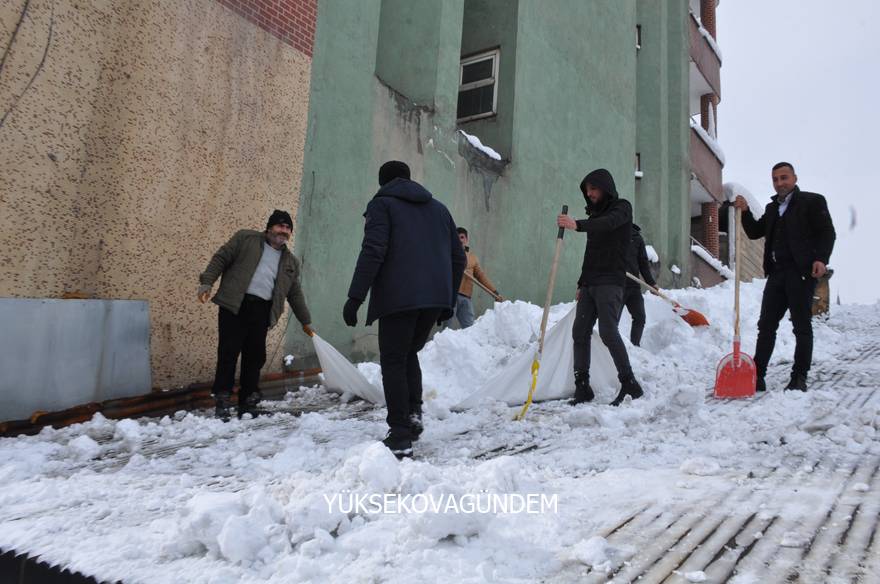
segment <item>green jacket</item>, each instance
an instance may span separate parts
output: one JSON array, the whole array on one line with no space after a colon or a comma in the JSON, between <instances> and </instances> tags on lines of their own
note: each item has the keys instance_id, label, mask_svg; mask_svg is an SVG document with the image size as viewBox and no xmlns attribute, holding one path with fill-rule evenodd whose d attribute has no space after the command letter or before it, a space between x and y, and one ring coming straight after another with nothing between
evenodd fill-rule
<instances>
[{"instance_id":1,"label":"green jacket","mask_svg":"<svg viewBox=\"0 0 880 584\"><path fill-rule=\"evenodd\" d=\"M214 254L206 269L199 277L200 284L208 289L222 276L219 288L212 301L219 306L237 314L262 255L265 233L253 230L240 230ZM300 261L284 246L282 250L273 293L269 327L273 327L283 314L285 298L290 305L296 318L303 324L311 324L311 319L300 284Z\"/></svg>"}]
</instances>

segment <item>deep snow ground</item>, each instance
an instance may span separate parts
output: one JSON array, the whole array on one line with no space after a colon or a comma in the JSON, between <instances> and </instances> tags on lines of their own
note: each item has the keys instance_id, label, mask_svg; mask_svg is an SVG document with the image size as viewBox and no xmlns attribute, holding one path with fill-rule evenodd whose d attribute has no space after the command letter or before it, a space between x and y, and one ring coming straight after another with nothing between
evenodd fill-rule
<instances>
[{"instance_id":1,"label":"deep snow ground","mask_svg":"<svg viewBox=\"0 0 880 584\"><path fill-rule=\"evenodd\" d=\"M596 403L572 408L560 401L535 404L524 422L511 422L515 409L497 403L459 413L449 409L532 340L540 309L523 303L504 303L469 330L440 332L424 352L427 428L416 448L417 460L399 463L375 441L384 436L384 411L359 401L343 404L320 388L305 388L272 407L281 411L304 405L331 406L296 416L285 414L224 424L201 415L181 413L173 418L113 421L97 418L86 424L0 442L0 548L20 550L101 578L140 582L510 582L628 581L643 575L641 581L827 582L880 581L880 536L876 537L880 498L880 337L880 306L836 306L829 321L818 321L810 393L782 393L794 345L789 323L783 320L765 395L748 401L720 402L708 398L716 363L731 346L730 288L675 291L675 299L708 315L713 325L707 330L691 330L656 298L648 297L649 322L642 348L631 348L633 367L646 389L647 397L614 409L605 405L613 396L601 394ZM557 495L557 512L372 514L329 510L325 496L376 493L443 495L506 493ZM744 288L744 348L751 350L762 281Z\"/></svg>"}]
</instances>

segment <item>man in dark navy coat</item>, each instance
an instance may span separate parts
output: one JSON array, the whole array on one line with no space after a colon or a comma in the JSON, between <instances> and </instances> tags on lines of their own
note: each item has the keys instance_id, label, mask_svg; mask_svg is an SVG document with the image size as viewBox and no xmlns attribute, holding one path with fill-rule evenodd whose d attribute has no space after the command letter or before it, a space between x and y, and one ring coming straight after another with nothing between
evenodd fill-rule
<instances>
[{"instance_id":1,"label":"man in dark navy coat","mask_svg":"<svg viewBox=\"0 0 880 584\"><path fill-rule=\"evenodd\" d=\"M755 219L743 197L738 195L733 205L743 211L742 220L743 229L750 240L765 237L763 268L768 279L764 290L758 326L758 335L754 357L757 371L757 391L766 390L765 376L768 364L774 348L778 326L786 311L790 312L796 344L790 382L785 389L807 391L807 375L811 365L813 344L812 315L811 310L816 283L826 273L836 236L825 198L820 194L800 190L797 184L797 177L791 163L781 162L772 167L772 181L776 192L760 219Z\"/></svg>"},{"instance_id":2,"label":"man in dark navy coat","mask_svg":"<svg viewBox=\"0 0 880 584\"><path fill-rule=\"evenodd\" d=\"M363 242L343 312L346 325L356 326L358 308L370 293L366 324L379 320L379 349L389 431L383 443L399 458L412 455L412 442L422 433L422 378L417 353L423 348L435 323L451 318L467 259L458 237L456 226L448 209L420 184L410 179L410 168L403 162L391 161L383 164L379 171L380 189L367 206Z\"/></svg>"}]
</instances>

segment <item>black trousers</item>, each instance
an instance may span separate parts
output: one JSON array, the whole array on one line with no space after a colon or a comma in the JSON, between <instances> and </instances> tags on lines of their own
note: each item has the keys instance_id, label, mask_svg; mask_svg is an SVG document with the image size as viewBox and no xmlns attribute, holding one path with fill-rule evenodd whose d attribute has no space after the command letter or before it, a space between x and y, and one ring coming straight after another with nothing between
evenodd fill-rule
<instances>
[{"instance_id":1,"label":"black trousers","mask_svg":"<svg viewBox=\"0 0 880 584\"><path fill-rule=\"evenodd\" d=\"M763 293L755 353L755 361L758 377L764 378L774 348L778 326L786 311L789 311L796 343L792 373L807 375L811 365L813 345L812 316L812 303L817 280L811 277L802 275L794 266L775 269L769 276Z\"/></svg>"},{"instance_id":2,"label":"black trousers","mask_svg":"<svg viewBox=\"0 0 880 584\"><path fill-rule=\"evenodd\" d=\"M218 319L219 335L217 365L212 392L215 396L230 396L234 385L236 365L239 355L241 355L241 367L239 404L244 404L249 396L257 392L261 369L266 362L266 342L271 306L271 301L266 301L254 296L246 295L237 315L226 309L220 307Z\"/></svg>"},{"instance_id":3,"label":"black trousers","mask_svg":"<svg viewBox=\"0 0 880 584\"><path fill-rule=\"evenodd\" d=\"M646 316L644 298L642 294L641 289L636 287L626 286L624 289L623 300L623 304L630 313L632 320L630 335L630 339L633 345L639 346L643 333L646 322Z\"/></svg>"},{"instance_id":4,"label":"black trousers","mask_svg":"<svg viewBox=\"0 0 880 584\"><path fill-rule=\"evenodd\" d=\"M598 319L600 337L609 350L617 370L619 380L623 381L632 377L632 371L625 345L619 333L618 326L623 303L624 286L606 285L580 287L580 298L577 303L575 320L572 331L574 344L574 370L589 372L591 338L594 325Z\"/></svg>"},{"instance_id":5,"label":"black trousers","mask_svg":"<svg viewBox=\"0 0 880 584\"><path fill-rule=\"evenodd\" d=\"M429 308L400 312L379 318L378 336L382 377L387 408L387 423L394 438L411 438L409 418L411 414L421 414L422 402L422 376L417 354L425 345L433 326L441 315L441 308Z\"/></svg>"}]
</instances>

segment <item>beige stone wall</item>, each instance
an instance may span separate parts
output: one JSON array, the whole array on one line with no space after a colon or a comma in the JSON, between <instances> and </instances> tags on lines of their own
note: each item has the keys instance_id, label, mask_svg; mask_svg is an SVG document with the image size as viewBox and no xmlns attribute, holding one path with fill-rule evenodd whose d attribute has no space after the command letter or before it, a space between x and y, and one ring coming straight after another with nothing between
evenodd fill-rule
<instances>
[{"instance_id":1,"label":"beige stone wall","mask_svg":"<svg viewBox=\"0 0 880 584\"><path fill-rule=\"evenodd\" d=\"M165 388L212 379L216 347L216 306L196 304L197 276L218 246L240 228L262 228L273 207L296 213L307 119L310 59L213 0L3 0L0 4L0 252L0 297L59 297L76 290L97 298L150 300L153 386ZM270 356L282 333L278 325L269 338Z\"/></svg>"}]
</instances>

